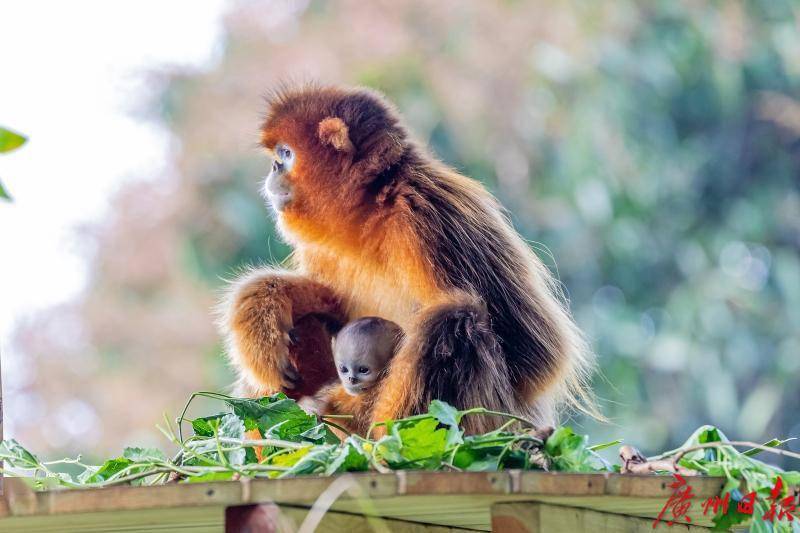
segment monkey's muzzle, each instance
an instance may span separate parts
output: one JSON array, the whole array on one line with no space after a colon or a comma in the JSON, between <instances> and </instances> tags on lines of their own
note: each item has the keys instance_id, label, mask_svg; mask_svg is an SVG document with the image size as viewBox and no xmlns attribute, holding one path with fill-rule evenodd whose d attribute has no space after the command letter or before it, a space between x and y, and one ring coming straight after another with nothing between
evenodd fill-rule
<instances>
[{"instance_id":1,"label":"monkey's muzzle","mask_svg":"<svg viewBox=\"0 0 800 533\"><path fill-rule=\"evenodd\" d=\"M274 165L273 169L265 179L263 189L264 196L271 205L277 211L282 211L287 204L291 201L292 197L291 189L283 171L280 165Z\"/></svg>"}]
</instances>

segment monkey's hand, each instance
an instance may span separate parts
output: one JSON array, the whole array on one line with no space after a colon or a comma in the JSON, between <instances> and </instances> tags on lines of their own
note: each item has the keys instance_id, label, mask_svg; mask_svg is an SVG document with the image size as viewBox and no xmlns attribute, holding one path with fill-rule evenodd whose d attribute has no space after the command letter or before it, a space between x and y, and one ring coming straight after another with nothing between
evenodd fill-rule
<instances>
[{"instance_id":1,"label":"monkey's hand","mask_svg":"<svg viewBox=\"0 0 800 533\"><path fill-rule=\"evenodd\" d=\"M333 322L343 323L344 317L339 300L328 287L298 274L279 269L263 268L245 274L232 284L229 294L222 303L220 325L227 338L228 356L249 388L261 394L269 394L279 391L291 392L298 387L302 379L303 367L289 357L293 339L293 329L295 322L310 314L324 316Z\"/></svg>"},{"instance_id":2,"label":"monkey's hand","mask_svg":"<svg viewBox=\"0 0 800 533\"><path fill-rule=\"evenodd\" d=\"M297 401L297 403L302 409L308 413L316 415L320 415L325 414L326 408L326 403L321 399L317 397L306 396Z\"/></svg>"}]
</instances>

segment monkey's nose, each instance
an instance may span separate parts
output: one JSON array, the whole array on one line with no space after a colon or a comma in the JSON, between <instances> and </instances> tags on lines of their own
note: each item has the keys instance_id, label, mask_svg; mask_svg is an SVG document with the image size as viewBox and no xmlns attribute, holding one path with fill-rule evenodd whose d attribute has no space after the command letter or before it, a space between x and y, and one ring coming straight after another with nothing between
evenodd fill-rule
<instances>
[{"instance_id":1,"label":"monkey's nose","mask_svg":"<svg viewBox=\"0 0 800 533\"><path fill-rule=\"evenodd\" d=\"M354 384L358 382L358 378L354 377L355 376L350 376L348 379L350 383Z\"/></svg>"}]
</instances>

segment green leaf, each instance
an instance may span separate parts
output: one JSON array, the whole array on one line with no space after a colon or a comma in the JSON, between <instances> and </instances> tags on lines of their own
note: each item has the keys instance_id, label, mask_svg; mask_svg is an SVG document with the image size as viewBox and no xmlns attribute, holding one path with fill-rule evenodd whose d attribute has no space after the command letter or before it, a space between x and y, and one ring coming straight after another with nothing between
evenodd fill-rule
<instances>
[{"instance_id":1,"label":"green leaf","mask_svg":"<svg viewBox=\"0 0 800 533\"><path fill-rule=\"evenodd\" d=\"M377 458L386 462L391 468L400 468L406 461L401 453L402 443L399 437L395 435L386 435L379 440L375 445L375 454Z\"/></svg>"},{"instance_id":2,"label":"green leaf","mask_svg":"<svg viewBox=\"0 0 800 533\"><path fill-rule=\"evenodd\" d=\"M453 458L453 465L464 470L474 470L479 471L496 470L499 466L500 455L506 446L517 438L513 433L496 431L480 435L471 435L464 438L464 442L459 445Z\"/></svg>"},{"instance_id":3,"label":"green leaf","mask_svg":"<svg viewBox=\"0 0 800 533\"><path fill-rule=\"evenodd\" d=\"M406 427L395 426L396 434L402 444L401 451L404 458L409 461L414 461L417 467L430 466L435 463L439 463L446 448L447 440L447 431L443 429L437 429L438 421L434 418L423 418Z\"/></svg>"},{"instance_id":4,"label":"green leaf","mask_svg":"<svg viewBox=\"0 0 800 533\"><path fill-rule=\"evenodd\" d=\"M206 437L210 437L214 435L214 429L219 423L224 414L217 415L199 418L192 420L192 425L195 435Z\"/></svg>"},{"instance_id":5,"label":"green leaf","mask_svg":"<svg viewBox=\"0 0 800 533\"><path fill-rule=\"evenodd\" d=\"M767 447L778 447L782 445L792 441L797 440L797 438L789 438L784 440L776 439L772 439L769 441L762 444L762 446ZM764 451L764 450L757 448L751 448L751 449L744 451L743 454L749 456L754 456Z\"/></svg>"},{"instance_id":6,"label":"green leaf","mask_svg":"<svg viewBox=\"0 0 800 533\"><path fill-rule=\"evenodd\" d=\"M126 447L123 452L123 457L134 462L159 462L166 461L166 458L164 454L161 450L154 448Z\"/></svg>"},{"instance_id":7,"label":"green leaf","mask_svg":"<svg viewBox=\"0 0 800 533\"><path fill-rule=\"evenodd\" d=\"M236 415L244 421L247 430L258 428L267 437L300 442L304 440L303 434L311 430L320 423L317 417L306 412L295 402L282 393L258 399L248 399L232 398L224 400L233 410ZM325 427L325 442L339 442L329 429ZM309 434L316 440L321 436L313 431Z\"/></svg>"},{"instance_id":8,"label":"green leaf","mask_svg":"<svg viewBox=\"0 0 800 533\"><path fill-rule=\"evenodd\" d=\"M1 181L0 183L0 199L10 200L12 199L11 197L4 187Z\"/></svg>"},{"instance_id":9,"label":"green leaf","mask_svg":"<svg viewBox=\"0 0 800 533\"><path fill-rule=\"evenodd\" d=\"M205 437L205 440L201 439L194 444L193 449L196 453L207 456L210 461L220 461L216 436L244 440L245 425L233 412L221 416L219 415L192 420L192 426L197 436ZM225 460L232 465L237 466L245 463L247 455L246 449L242 448L225 452ZM187 459L187 464L204 464L202 460L197 458ZM224 448L232 448L232 444L219 444Z\"/></svg>"},{"instance_id":10,"label":"green leaf","mask_svg":"<svg viewBox=\"0 0 800 533\"><path fill-rule=\"evenodd\" d=\"M545 453L550 457L552 470L583 472L597 471L587 445L588 437L575 434L571 428L564 426L556 429L546 442L544 448Z\"/></svg>"},{"instance_id":11,"label":"green leaf","mask_svg":"<svg viewBox=\"0 0 800 533\"><path fill-rule=\"evenodd\" d=\"M365 471L369 469L369 459L368 455L363 449L360 443L351 437L349 437L340 448L334 451L330 458L330 461L325 470L325 475L330 475L339 472Z\"/></svg>"},{"instance_id":12,"label":"green leaf","mask_svg":"<svg viewBox=\"0 0 800 533\"><path fill-rule=\"evenodd\" d=\"M0 126L0 153L11 151L20 147L27 141L26 137Z\"/></svg>"},{"instance_id":13,"label":"green leaf","mask_svg":"<svg viewBox=\"0 0 800 533\"><path fill-rule=\"evenodd\" d=\"M259 461L257 456L253 447L246 447L245 450L245 458L244 463L249 464L258 463Z\"/></svg>"},{"instance_id":14,"label":"green leaf","mask_svg":"<svg viewBox=\"0 0 800 533\"><path fill-rule=\"evenodd\" d=\"M312 442L316 444L339 444L340 440L328 427L327 425L321 423L305 431L299 435L300 440Z\"/></svg>"},{"instance_id":15,"label":"green leaf","mask_svg":"<svg viewBox=\"0 0 800 533\"><path fill-rule=\"evenodd\" d=\"M507 432L501 432L496 430L489 433L478 435L473 435L466 437L462 448L468 448L477 450L496 449L500 449L504 447L510 442L518 438L515 434Z\"/></svg>"},{"instance_id":16,"label":"green leaf","mask_svg":"<svg viewBox=\"0 0 800 533\"><path fill-rule=\"evenodd\" d=\"M691 436L675 451L697 446L703 444L718 442L728 442L729 439L716 427L709 425L704 425L695 430ZM715 461L723 454L736 451L732 448L724 447L726 448L707 448L694 451L685 455L681 461L681 465L690 464L690 460L698 460Z\"/></svg>"},{"instance_id":17,"label":"green leaf","mask_svg":"<svg viewBox=\"0 0 800 533\"><path fill-rule=\"evenodd\" d=\"M476 459L467 466L463 468L468 471L497 471L499 468L500 454L489 454L480 459Z\"/></svg>"},{"instance_id":18,"label":"green leaf","mask_svg":"<svg viewBox=\"0 0 800 533\"><path fill-rule=\"evenodd\" d=\"M445 425L458 426L462 417L461 413L453 407L447 403L439 400L433 400L430 404L428 412L429 415L434 417L441 423Z\"/></svg>"},{"instance_id":19,"label":"green leaf","mask_svg":"<svg viewBox=\"0 0 800 533\"><path fill-rule=\"evenodd\" d=\"M785 482L789 486L796 487L800 486L800 472L796 471L785 471L781 475Z\"/></svg>"},{"instance_id":20,"label":"green leaf","mask_svg":"<svg viewBox=\"0 0 800 533\"><path fill-rule=\"evenodd\" d=\"M45 478L36 479L35 487L39 490L50 490L73 486L76 480L74 480L70 474L63 472L53 472L52 475Z\"/></svg>"},{"instance_id":21,"label":"green leaf","mask_svg":"<svg viewBox=\"0 0 800 533\"><path fill-rule=\"evenodd\" d=\"M428 414L436 419L442 425L448 426L446 444L448 448L454 446L463 442L463 431L459 426L463 414L447 403L439 400L433 400L429 407Z\"/></svg>"},{"instance_id":22,"label":"green leaf","mask_svg":"<svg viewBox=\"0 0 800 533\"><path fill-rule=\"evenodd\" d=\"M0 443L0 458L8 462L14 467L27 469L36 468L39 464L38 458L21 445L14 439L5 440Z\"/></svg>"},{"instance_id":23,"label":"green leaf","mask_svg":"<svg viewBox=\"0 0 800 533\"><path fill-rule=\"evenodd\" d=\"M223 417L219 426L218 433L219 437L225 437L242 440L244 438L245 428L244 424L235 414L228 414ZM246 453L244 448L237 449L225 452L225 456L229 464L237 466L244 464ZM223 445L228 448L231 445Z\"/></svg>"},{"instance_id":24,"label":"green leaf","mask_svg":"<svg viewBox=\"0 0 800 533\"><path fill-rule=\"evenodd\" d=\"M95 483L107 480L124 469L134 464L134 462L121 456L120 458L111 459L107 461L97 470L87 477L80 479L86 483ZM130 473L132 474L141 470L141 468L133 468Z\"/></svg>"},{"instance_id":25,"label":"green leaf","mask_svg":"<svg viewBox=\"0 0 800 533\"><path fill-rule=\"evenodd\" d=\"M226 414L221 419L218 427L217 432L220 437L225 437L237 439L244 439L245 428L241 419L234 414Z\"/></svg>"},{"instance_id":26,"label":"green leaf","mask_svg":"<svg viewBox=\"0 0 800 533\"><path fill-rule=\"evenodd\" d=\"M289 470L281 474L281 477L324 473L331 460L332 456L336 452L337 446L328 444L314 446L309 448L307 453L302 456Z\"/></svg>"},{"instance_id":27,"label":"green leaf","mask_svg":"<svg viewBox=\"0 0 800 533\"><path fill-rule=\"evenodd\" d=\"M302 448L274 456L268 463L275 466L289 467L293 466L307 454L311 451L312 447L308 446L309 447Z\"/></svg>"}]
</instances>

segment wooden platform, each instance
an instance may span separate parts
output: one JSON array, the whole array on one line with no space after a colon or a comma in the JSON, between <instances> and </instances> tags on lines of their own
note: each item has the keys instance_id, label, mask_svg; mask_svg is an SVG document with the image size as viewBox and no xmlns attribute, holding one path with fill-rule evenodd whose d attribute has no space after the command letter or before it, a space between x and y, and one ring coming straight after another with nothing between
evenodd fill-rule
<instances>
[{"instance_id":1,"label":"wooden platform","mask_svg":"<svg viewBox=\"0 0 800 533\"><path fill-rule=\"evenodd\" d=\"M249 480L212 483L33 492L19 480L6 478L0 509L0 531L92 531L225 531L226 513L250 504L269 504L262 509L278 520L278 531L297 531L307 518L318 523L317 531L436 531L491 530L508 531L652 531L652 519L657 516L671 494L672 477L610 474L575 474L511 471L495 473L400 472L388 474L349 474L329 478L311 477L277 480ZM721 478L696 477L688 479L695 496L690 514L692 531L711 526L710 517L702 516L702 503L709 497L718 495L724 482ZM686 523L682 527L661 525L659 529L687 531Z\"/></svg>"}]
</instances>

